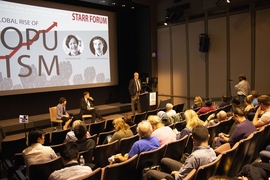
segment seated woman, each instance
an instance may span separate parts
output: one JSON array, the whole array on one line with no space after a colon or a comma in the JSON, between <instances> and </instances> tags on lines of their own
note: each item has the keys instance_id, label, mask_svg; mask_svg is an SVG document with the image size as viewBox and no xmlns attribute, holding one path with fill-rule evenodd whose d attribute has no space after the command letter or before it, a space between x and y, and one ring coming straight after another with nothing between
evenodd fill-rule
<instances>
[{"instance_id":1,"label":"seated woman","mask_svg":"<svg viewBox=\"0 0 270 180\"><path fill-rule=\"evenodd\" d=\"M178 133L176 138L177 140L182 138L186 135L190 135L188 134L191 133L193 128L197 126L198 125L202 125L205 123L201 120L200 120L198 116L194 110L190 109L189 109L185 111L184 114L186 122L186 126L179 134Z\"/></svg>"},{"instance_id":2,"label":"seated woman","mask_svg":"<svg viewBox=\"0 0 270 180\"><path fill-rule=\"evenodd\" d=\"M247 115L250 111L254 109L254 105L252 103L253 98L252 95L249 95L245 97L244 102L242 105L243 106L244 114Z\"/></svg>"},{"instance_id":3,"label":"seated woman","mask_svg":"<svg viewBox=\"0 0 270 180\"><path fill-rule=\"evenodd\" d=\"M194 106L193 104L192 109L200 109L203 105L203 101L201 97L200 96L196 96L194 99Z\"/></svg>"},{"instance_id":4,"label":"seated woman","mask_svg":"<svg viewBox=\"0 0 270 180\"><path fill-rule=\"evenodd\" d=\"M71 113L70 116L66 110L66 107L67 101L65 97L61 97L59 100L59 103L56 107L57 112L56 113L56 119L60 119L63 120L63 130L69 129L68 128L68 127L72 122L72 120L73 118Z\"/></svg>"},{"instance_id":5,"label":"seated woman","mask_svg":"<svg viewBox=\"0 0 270 180\"><path fill-rule=\"evenodd\" d=\"M112 137L109 141L109 142L113 142L117 140L119 140L119 141L123 138L129 137L133 136L133 132L130 130L130 126L127 124L125 122L122 118L116 118L118 119L114 119L113 122L115 128L115 132L112 136Z\"/></svg>"},{"instance_id":6,"label":"seated woman","mask_svg":"<svg viewBox=\"0 0 270 180\"><path fill-rule=\"evenodd\" d=\"M249 135L255 131L256 131L256 129L252 122L246 119L246 118L243 111L239 108L236 108L234 111L234 115L233 119L237 122L237 124L233 132L232 132L231 136L228 135L223 133L219 133L219 137L217 137L214 139L212 147L215 148L216 148L227 142L231 144L230 145L232 148L234 144L242 139L244 139L248 137Z\"/></svg>"},{"instance_id":7,"label":"seated woman","mask_svg":"<svg viewBox=\"0 0 270 180\"><path fill-rule=\"evenodd\" d=\"M150 122L153 131L151 136L156 136L158 139L160 143L160 146L167 144L176 140L176 136L172 129L169 127L164 125L159 117L155 115L151 115L146 119Z\"/></svg>"},{"instance_id":8,"label":"seated woman","mask_svg":"<svg viewBox=\"0 0 270 180\"><path fill-rule=\"evenodd\" d=\"M199 109L197 112L198 115L203 114L204 114L211 111L216 110L216 107L212 105L212 99L208 98L205 100L205 106Z\"/></svg>"},{"instance_id":9,"label":"seated woman","mask_svg":"<svg viewBox=\"0 0 270 180\"><path fill-rule=\"evenodd\" d=\"M66 134L65 142L77 141L78 140L75 135L73 130L74 130L75 127L80 124L83 124L83 121L79 120L76 120L75 122L74 120L71 131ZM87 131L87 137L85 138L89 138L90 137L90 133Z\"/></svg>"}]
</instances>

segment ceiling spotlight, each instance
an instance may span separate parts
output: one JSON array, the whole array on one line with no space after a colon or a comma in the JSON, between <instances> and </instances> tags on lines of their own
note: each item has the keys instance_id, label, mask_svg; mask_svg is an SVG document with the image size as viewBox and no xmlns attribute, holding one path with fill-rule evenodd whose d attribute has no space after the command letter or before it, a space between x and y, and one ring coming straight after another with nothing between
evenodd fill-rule
<instances>
[{"instance_id":1,"label":"ceiling spotlight","mask_svg":"<svg viewBox=\"0 0 270 180\"><path fill-rule=\"evenodd\" d=\"M227 3L230 3L230 0L227 0Z\"/></svg>"},{"instance_id":2,"label":"ceiling spotlight","mask_svg":"<svg viewBox=\"0 0 270 180\"><path fill-rule=\"evenodd\" d=\"M117 4L113 2L112 5L116 5Z\"/></svg>"},{"instance_id":3,"label":"ceiling spotlight","mask_svg":"<svg viewBox=\"0 0 270 180\"><path fill-rule=\"evenodd\" d=\"M134 5L133 7L132 5L131 9L135 9Z\"/></svg>"},{"instance_id":4,"label":"ceiling spotlight","mask_svg":"<svg viewBox=\"0 0 270 180\"><path fill-rule=\"evenodd\" d=\"M124 3L123 5L122 3L121 7L125 7Z\"/></svg>"}]
</instances>

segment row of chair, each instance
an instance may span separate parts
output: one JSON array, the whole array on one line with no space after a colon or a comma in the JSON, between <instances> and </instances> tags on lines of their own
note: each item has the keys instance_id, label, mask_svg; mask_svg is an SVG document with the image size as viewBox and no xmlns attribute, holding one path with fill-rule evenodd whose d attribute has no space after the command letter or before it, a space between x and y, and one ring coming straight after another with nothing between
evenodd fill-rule
<instances>
[{"instance_id":1,"label":"row of chair","mask_svg":"<svg viewBox=\"0 0 270 180\"><path fill-rule=\"evenodd\" d=\"M217 108L216 110L210 111L206 113L202 114L199 115L199 117L202 121L206 121L209 116L214 113L216 114L222 110L226 112L227 112L231 111L232 107L232 105L230 104L228 105L227 105L223 107Z\"/></svg>"}]
</instances>

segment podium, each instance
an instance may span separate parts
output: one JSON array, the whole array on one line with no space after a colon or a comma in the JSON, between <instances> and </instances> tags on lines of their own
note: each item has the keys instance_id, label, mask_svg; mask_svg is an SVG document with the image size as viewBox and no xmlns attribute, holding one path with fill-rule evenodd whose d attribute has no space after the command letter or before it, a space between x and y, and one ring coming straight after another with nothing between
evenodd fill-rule
<instances>
[{"instance_id":1,"label":"podium","mask_svg":"<svg viewBox=\"0 0 270 180\"><path fill-rule=\"evenodd\" d=\"M150 110L154 110L157 109L157 92L145 92L140 94L141 111L141 112L145 112Z\"/></svg>"}]
</instances>

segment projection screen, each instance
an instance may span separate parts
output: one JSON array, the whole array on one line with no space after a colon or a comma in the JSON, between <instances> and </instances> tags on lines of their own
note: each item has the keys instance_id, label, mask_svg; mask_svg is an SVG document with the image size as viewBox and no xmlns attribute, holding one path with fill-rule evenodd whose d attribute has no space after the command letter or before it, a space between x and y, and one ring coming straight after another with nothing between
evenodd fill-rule
<instances>
[{"instance_id":1,"label":"projection screen","mask_svg":"<svg viewBox=\"0 0 270 180\"><path fill-rule=\"evenodd\" d=\"M66 5L68 10L59 9L47 7L28 5L4 1L0 1L0 9L1 13L0 20L1 39L0 48L0 96L6 95L71 89L118 85L117 68L117 49L116 26L116 13Z\"/></svg>"}]
</instances>

